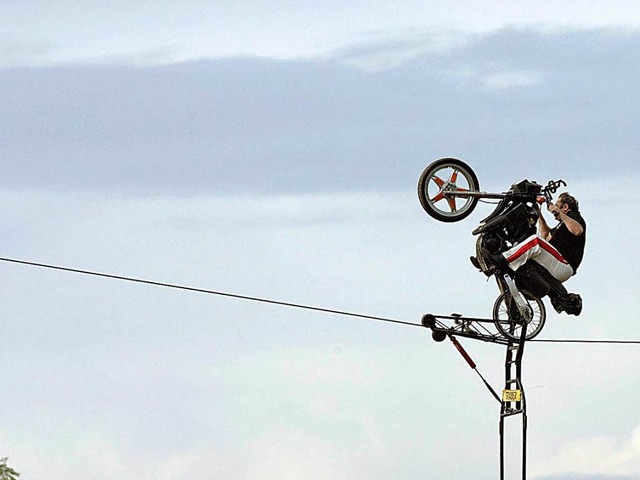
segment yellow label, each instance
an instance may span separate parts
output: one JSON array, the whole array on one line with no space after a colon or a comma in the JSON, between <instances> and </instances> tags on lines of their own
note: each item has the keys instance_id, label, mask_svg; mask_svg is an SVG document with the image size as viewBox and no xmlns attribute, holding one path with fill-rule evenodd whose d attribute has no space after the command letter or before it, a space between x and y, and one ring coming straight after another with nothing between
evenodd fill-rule
<instances>
[{"instance_id":1,"label":"yellow label","mask_svg":"<svg viewBox=\"0 0 640 480\"><path fill-rule=\"evenodd\" d=\"M502 392L502 396L503 402L517 402L521 401L521 390L503 390Z\"/></svg>"}]
</instances>

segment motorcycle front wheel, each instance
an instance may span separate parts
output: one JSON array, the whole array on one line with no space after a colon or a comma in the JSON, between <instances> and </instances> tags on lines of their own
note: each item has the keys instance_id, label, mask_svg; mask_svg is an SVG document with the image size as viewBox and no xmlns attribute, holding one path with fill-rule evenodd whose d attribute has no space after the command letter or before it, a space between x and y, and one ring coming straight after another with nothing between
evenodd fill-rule
<instances>
[{"instance_id":1,"label":"motorcycle front wheel","mask_svg":"<svg viewBox=\"0 0 640 480\"><path fill-rule=\"evenodd\" d=\"M521 340L523 324L526 329L525 340L530 340L537 336L541 331L544 326L546 318L546 310L543 301L525 290L521 290L531 314L531 319L529 323L524 322L515 304L515 301L509 293L502 293L497 299L494 305L493 312L493 317L494 323L497 329L505 338L517 341Z\"/></svg>"},{"instance_id":2,"label":"motorcycle front wheel","mask_svg":"<svg viewBox=\"0 0 640 480\"><path fill-rule=\"evenodd\" d=\"M442 158L430 164L421 174L418 184L418 196L423 209L432 217L443 222L454 222L462 220L472 213L478 202L478 197L457 196L456 193L479 191L479 184L476 174L466 163L454 158Z\"/></svg>"}]
</instances>

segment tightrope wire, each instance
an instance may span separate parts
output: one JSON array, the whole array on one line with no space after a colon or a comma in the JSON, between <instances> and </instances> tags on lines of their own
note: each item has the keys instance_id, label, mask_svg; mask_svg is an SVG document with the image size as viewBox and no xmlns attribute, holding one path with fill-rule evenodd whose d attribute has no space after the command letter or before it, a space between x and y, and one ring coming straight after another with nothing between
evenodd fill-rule
<instances>
[{"instance_id":1,"label":"tightrope wire","mask_svg":"<svg viewBox=\"0 0 640 480\"><path fill-rule=\"evenodd\" d=\"M0 257L0 261L17 264L61 271L137 283L195 292L244 300L320 312L404 325L424 328L422 324L384 317L357 313L308 305L262 298L207 289L130 277L74 268L36 262ZM602 344L631 344L640 345L640 340L592 340L570 339L533 339L529 342L548 343Z\"/></svg>"},{"instance_id":2,"label":"tightrope wire","mask_svg":"<svg viewBox=\"0 0 640 480\"><path fill-rule=\"evenodd\" d=\"M412 326L422 327L421 324L415 323L389 318L368 315L338 310L288 302L274 300L244 295L168 283L142 279L118 275L109 274L92 271L47 264L21 260L0 257L0 261L68 272L105 278L150 285L214 295L270 304L334 314L405 325Z\"/></svg>"}]
</instances>

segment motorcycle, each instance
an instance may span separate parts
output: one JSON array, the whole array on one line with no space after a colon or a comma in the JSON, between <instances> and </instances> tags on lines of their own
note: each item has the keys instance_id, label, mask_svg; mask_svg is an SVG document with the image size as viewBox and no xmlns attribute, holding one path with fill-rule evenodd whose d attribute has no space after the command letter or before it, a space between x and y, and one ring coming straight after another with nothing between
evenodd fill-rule
<instances>
[{"instance_id":1,"label":"motorcycle","mask_svg":"<svg viewBox=\"0 0 640 480\"><path fill-rule=\"evenodd\" d=\"M491 193L480 191L478 179L471 167L462 161L454 158L443 158L432 163L422 172L418 185L418 194L420 202L427 214L439 221L446 222L457 222L469 216L475 209L479 201L490 199L499 200L492 213L481 221L479 226L472 233L477 236L475 257L471 257L472 264L488 277L495 276L500 293L494 304L492 319L499 333L511 340L531 339L538 335L544 326L546 318L546 310L542 298L553 292L560 294L567 292L560 282L536 262L530 261L514 272L509 269L501 253L536 233L540 204L552 202L552 196L562 186L567 186L563 180L549 181L546 187L526 179L514 184L507 192Z\"/></svg>"}]
</instances>

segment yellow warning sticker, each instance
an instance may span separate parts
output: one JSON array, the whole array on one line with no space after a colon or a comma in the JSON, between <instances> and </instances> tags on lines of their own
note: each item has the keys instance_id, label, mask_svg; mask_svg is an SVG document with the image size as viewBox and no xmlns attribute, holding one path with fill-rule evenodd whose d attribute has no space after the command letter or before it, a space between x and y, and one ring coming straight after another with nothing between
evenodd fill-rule
<instances>
[{"instance_id":1,"label":"yellow warning sticker","mask_svg":"<svg viewBox=\"0 0 640 480\"><path fill-rule=\"evenodd\" d=\"M517 402L521 401L521 390L503 390L502 393L502 398L503 402Z\"/></svg>"}]
</instances>

